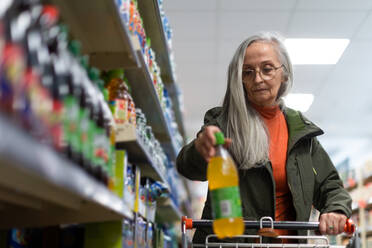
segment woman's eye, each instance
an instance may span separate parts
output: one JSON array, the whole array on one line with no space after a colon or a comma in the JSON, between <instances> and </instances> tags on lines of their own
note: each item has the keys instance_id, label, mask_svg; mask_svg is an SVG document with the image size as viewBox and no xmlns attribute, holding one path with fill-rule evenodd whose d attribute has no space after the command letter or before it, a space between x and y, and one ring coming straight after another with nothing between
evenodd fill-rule
<instances>
[{"instance_id":1,"label":"woman's eye","mask_svg":"<svg viewBox=\"0 0 372 248\"><path fill-rule=\"evenodd\" d=\"M249 76L253 75L253 71L251 70L247 70L243 71L243 73L244 76Z\"/></svg>"},{"instance_id":2,"label":"woman's eye","mask_svg":"<svg viewBox=\"0 0 372 248\"><path fill-rule=\"evenodd\" d=\"M262 71L263 73L268 74L272 72L273 72L274 68L270 66L267 66L263 68Z\"/></svg>"}]
</instances>

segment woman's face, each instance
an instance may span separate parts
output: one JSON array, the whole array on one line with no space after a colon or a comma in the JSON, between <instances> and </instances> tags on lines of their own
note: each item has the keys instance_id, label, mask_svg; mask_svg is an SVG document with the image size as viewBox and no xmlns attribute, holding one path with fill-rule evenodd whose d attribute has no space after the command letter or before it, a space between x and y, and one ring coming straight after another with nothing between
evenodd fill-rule
<instances>
[{"instance_id":1,"label":"woman's face","mask_svg":"<svg viewBox=\"0 0 372 248\"><path fill-rule=\"evenodd\" d=\"M247 47L242 70L243 70L242 76L244 87L249 101L261 106L270 106L275 105L279 89L283 81L283 68L274 47L271 43L263 42L255 42ZM271 69L271 76L267 76L270 72ZM259 69L261 73L257 73Z\"/></svg>"}]
</instances>

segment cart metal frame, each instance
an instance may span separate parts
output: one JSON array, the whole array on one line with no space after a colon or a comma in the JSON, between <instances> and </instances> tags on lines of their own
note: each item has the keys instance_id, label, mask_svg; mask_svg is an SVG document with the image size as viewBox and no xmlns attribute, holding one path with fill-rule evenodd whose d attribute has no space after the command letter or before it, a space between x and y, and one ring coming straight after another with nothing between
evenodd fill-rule
<instances>
[{"instance_id":1,"label":"cart metal frame","mask_svg":"<svg viewBox=\"0 0 372 248\"><path fill-rule=\"evenodd\" d=\"M252 238L258 240L258 243L237 243L232 242L230 243L211 241L211 238L216 238L217 236L212 234L207 236L204 244L194 244L190 243L186 234L187 230L199 227L212 227L213 220L196 220L190 219L183 215L181 223L182 241L182 248L194 247L215 248L269 248L270 247L277 248L340 248L346 246L340 246L330 245L328 237L320 235L303 236L295 235L280 235L275 238L280 242L285 239L302 241L306 239L306 243L263 243L263 236L259 235L241 235L233 237L235 238ZM270 217L263 217L258 221L244 221L245 228L254 229L270 228L272 229L301 230L319 230L319 222L309 222L287 221L275 221ZM350 248L360 248L359 236L354 223L349 219L345 225L344 230L351 238L349 244L345 247ZM311 244L307 242L311 240L321 242L321 244L317 243Z\"/></svg>"}]
</instances>

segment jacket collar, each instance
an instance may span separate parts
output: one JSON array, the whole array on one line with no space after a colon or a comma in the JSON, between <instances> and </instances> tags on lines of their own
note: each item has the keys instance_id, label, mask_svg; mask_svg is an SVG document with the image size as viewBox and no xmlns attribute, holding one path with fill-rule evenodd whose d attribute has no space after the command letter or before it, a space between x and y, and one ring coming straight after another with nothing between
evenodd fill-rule
<instances>
[{"instance_id":1,"label":"jacket collar","mask_svg":"<svg viewBox=\"0 0 372 248\"><path fill-rule=\"evenodd\" d=\"M297 142L304 138L310 138L318 136L323 134L324 132L317 126L311 122L306 118L299 112L287 107L283 107L282 110L285 116L287 122L288 130L288 154Z\"/></svg>"}]
</instances>

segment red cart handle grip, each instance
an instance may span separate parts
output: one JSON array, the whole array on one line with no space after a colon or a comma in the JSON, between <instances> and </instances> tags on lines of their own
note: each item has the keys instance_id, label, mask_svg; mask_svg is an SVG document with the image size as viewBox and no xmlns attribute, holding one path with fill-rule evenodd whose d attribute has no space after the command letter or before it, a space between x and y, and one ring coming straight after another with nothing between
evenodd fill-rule
<instances>
[{"instance_id":1,"label":"red cart handle grip","mask_svg":"<svg viewBox=\"0 0 372 248\"><path fill-rule=\"evenodd\" d=\"M356 227L352 220L351 219L347 219L344 227L344 232L349 234L353 234L355 231Z\"/></svg>"},{"instance_id":2,"label":"red cart handle grip","mask_svg":"<svg viewBox=\"0 0 372 248\"><path fill-rule=\"evenodd\" d=\"M191 218L187 218L187 216L182 216L182 223L184 223L187 230L188 229L193 229L193 220Z\"/></svg>"}]
</instances>

